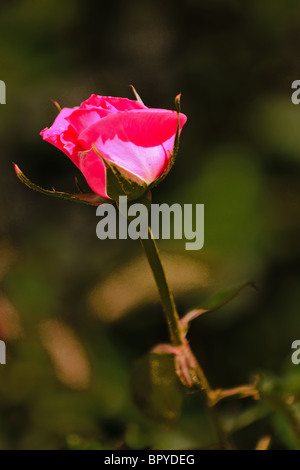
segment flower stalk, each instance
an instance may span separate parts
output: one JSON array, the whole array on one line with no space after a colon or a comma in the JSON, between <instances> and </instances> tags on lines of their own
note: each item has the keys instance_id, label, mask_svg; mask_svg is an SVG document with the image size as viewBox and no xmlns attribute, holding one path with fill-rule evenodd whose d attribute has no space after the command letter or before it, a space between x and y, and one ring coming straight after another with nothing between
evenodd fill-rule
<instances>
[{"instance_id":1,"label":"flower stalk","mask_svg":"<svg viewBox=\"0 0 300 470\"><path fill-rule=\"evenodd\" d=\"M184 332L181 327L173 295L167 280L166 274L163 265L155 240L149 226L148 231L148 239L139 239L144 249L155 280L159 292L162 305L165 315L170 335L172 345L165 345L162 349L175 355L175 368L178 376L182 383L191 388L198 388L204 400L215 427L220 447L224 449L232 449L232 446L223 424L216 410L210 406L210 394L212 392L207 379L203 371L190 348ZM159 347L155 349L159 351Z\"/></svg>"},{"instance_id":2,"label":"flower stalk","mask_svg":"<svg viewBox=\"0 0 300 470\"><path fill-rule=\"evenodd\" d=\"M155 240L149 226L148 231L148 239L140 239L140 240L145 252L153 274L159 293L164 313L166 318L171 340L173 346L181 346L184 344L183 337L180 325L180 322L175 303L172 292L169 286L166 275L158 249Z\"/></svg>"}]
</instances>

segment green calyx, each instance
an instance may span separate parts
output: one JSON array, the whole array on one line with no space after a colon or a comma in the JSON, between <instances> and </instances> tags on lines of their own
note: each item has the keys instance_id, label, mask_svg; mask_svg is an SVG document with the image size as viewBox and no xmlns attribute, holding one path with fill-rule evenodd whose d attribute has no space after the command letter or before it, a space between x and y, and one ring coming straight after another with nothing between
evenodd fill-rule
<instances>
[{"instance_id":1,"label":"green calyx","mask_svg":"<svg viewBox=\"0 0 300 470\"><path fill-rule=\"evenodd\" d=\"M55 189L47 190L35 184L28 179L16 164L14 164L14 168L17 176L21 182L31 189L46 195L62 199L66 199L75 202L96 206L106 203L112 203L112 201L97 194L92 192L69 193L57 191Z\"/></svg>"},{"instance_id":2,"label":"green calyx","mask_svg":"<svg viewBox=\"0 0 300 470\"><path fill-rule=\"evenodd\" d=\"M175 98L175 104L177 115L177 127L174 142L173 149L171 153L170 151L170 158L168 164L168 165L159 178L154 181L149 187L151 188L156 186L163 181L170 171L174 164L179 150L180 130L180 114L181 110L180 101L181 94L178 94Z\"/></svg>"}]
</instances>

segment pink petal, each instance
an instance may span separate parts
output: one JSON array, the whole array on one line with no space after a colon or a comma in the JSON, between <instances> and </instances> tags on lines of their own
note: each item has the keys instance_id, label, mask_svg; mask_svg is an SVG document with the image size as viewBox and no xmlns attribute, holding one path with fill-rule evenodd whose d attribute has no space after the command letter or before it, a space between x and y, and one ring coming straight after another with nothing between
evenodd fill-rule
<instances>
[{"instance_id":1,"label":"pink petal","mask_svg":"<svg viewBox=\"0 0 300 470\"><path fill-rule=\"evenodd\" d=\"M71 113L73 113L74 109L79 109L78 108L63 108L56 118L53 124L50 128L46 128L39 133L42 135L43 139L49 142L63 151L69 155L69 152L64 148L65 144L61 138L65 132L69 130L70 126L69 122L67 120ZM74 137L72 134L72 138Z\"/></svg>"},{"instance_id":2,"label":"pink petal","mask_svg":"<svg viewBox=\"0 0 300 470\"><path fill-rule=\"evenodd\" d=\"M87 108L81 108L77 109L66 118L68 122L74 129L79 135L82 132L88 127L101 119L109 114L109 110L93 107L89 107Z\"/></svg>"},{"instance_id":3,"label":"pink petal","mask_svg":"<svg viewBox=\"0 0 300 470\"><path fill-rule=\"evenodd\" d=\"M130 100L126 98L122 98L106 96L101 96L92 94L90 98L82 103L80 107L85 108L91 106L95 107L99 107L103 109L107 109L111 112L122 111L137 109L147 109L147 107L139 102L135 100Z\"/></svg>"},{"instance_id":4,"label":"pink petal","mask_svg":"<svg viewBox=\"0 0 300 470\"><path fill-rule=\"evenodd\" d=\"M106 185L105 166L103 162L95 152L91 150L92 151L79 153L76 165L83 174L89 186L95 193L107 198L106 189Z\"/></svg>"},{"instance_id":5,"label":"pink petal","mask_svg":"<svg viewBox=\"0 0 300 470\"><path fill-rule=\"evenodd\" d=\"M110 97L105 97L106 102L110 105L114 107L117 111L126 111L144 109L148 109L145 105L135 100L130 100L126 98Z\"/></svg>"},{"instance_id":6,"label":"pink petal","mask_svg":"<svg viewBox=\"0 0 300 470\"><path fill-rule=\"evenodd\" d=\"M141 178L149 184L157 178L165 168L169 159L168 150L172 150L177 126L177 112L158 109L146 109L144 110L122 112L115 114L111 114L97 122L81 133L79 137L79 142L88 150L94 142L101 155L107 159L112 161ZM186 115L180 114L180 129L186 121Z\"/></svg>"}]
</instances>

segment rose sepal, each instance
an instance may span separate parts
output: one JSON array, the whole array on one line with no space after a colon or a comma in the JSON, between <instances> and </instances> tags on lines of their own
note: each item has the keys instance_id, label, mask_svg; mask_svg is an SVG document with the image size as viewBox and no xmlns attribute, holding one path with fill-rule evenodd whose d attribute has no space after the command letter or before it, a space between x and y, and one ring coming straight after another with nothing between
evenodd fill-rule
<instances>
[{"instance_id":1,"label":"rose sepal","mask_svg":"<svg viewBox=\"0 0 300 470\"><path fill-rule=\"evenodd\" d=\"M114 202L107 198L105 198L93 192L87 192L71 193L56 191L55 189L49 190L43 188L30 181L24 174L16 164L14 164L14 169L19 180L24 184L31 189L46 195L59 198L68 200L89 205L96 206L106 203L111 203Z\"/></svg>"},{"instance_id":2,"label":"rose sepal","mask_svg":"<svg viewBox=\"0 0 300 470\"><path fill-rule=\"evenodd\" d=\"M181 93L175 97L175 104L177 116L177 126L176 131L173 148L172 152L168 152L170 153L170 158L167 166L161 175L154 181L149 185L150 188L155 187L160 183L163 181L170 171L174 164L179 150L180 132L180 119L181 107L180 103Z\"/></svg>"}]
</instances>

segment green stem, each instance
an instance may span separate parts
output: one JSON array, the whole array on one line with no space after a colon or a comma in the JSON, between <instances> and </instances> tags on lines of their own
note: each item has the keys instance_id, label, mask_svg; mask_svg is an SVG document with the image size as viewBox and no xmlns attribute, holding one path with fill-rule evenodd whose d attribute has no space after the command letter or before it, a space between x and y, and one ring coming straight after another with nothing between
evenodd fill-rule
<instances>
[{"instance_id":1,"label":"green stem","mask_svg":"<svg viewBox=\"0 0 300 470\"><path fill-rule=\"evenodd\" d=\"M183 345L183 339L180 325L179 318L173 296L167 280L166 275L155 240L149 226L148 231L148 239L140 239L142 245L144 249L152 271L160 296L161 301L166 318L172 343L175 346L179 346Z\"/></svg>"},{"instance_id":2,"label":"green stem","mask_svg":"<svg viewBox=\"0 0 300 470\"><path fill-rule=\"evenodd\" d=\"M169 330L171 339L173 346L181 346L190 352L187 341L184 334L181 329L180 322L173 296L170 288L167 279L156 243L153 237L150 227L148 227L148 239L140 239L142 245L144 249L156 282ZM195 360L195 367L197 376L200 383L199 391L200 391L215 427L220 446L220 448L227 449L233 449L227 432L216 410L211 407L209 403L209 395L211 391L209 384L203 371L195 357L191 352L192 363Z\"/></svg>"}]
</instances>

